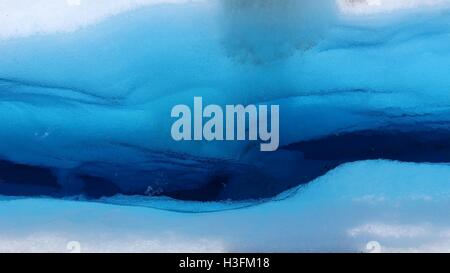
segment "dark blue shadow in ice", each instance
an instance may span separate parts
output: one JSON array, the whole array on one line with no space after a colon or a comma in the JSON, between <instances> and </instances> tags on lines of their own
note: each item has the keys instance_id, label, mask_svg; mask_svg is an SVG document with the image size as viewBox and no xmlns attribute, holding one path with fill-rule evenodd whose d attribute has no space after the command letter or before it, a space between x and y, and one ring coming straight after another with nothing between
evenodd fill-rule
<instances>
[{"instance_id":1,"label":"dark blue shadow in ice","mask_svg":"<svg viewBox=\"0 0 450 273\"><path fill-rule=\"evenodd\" d=\"M175 184L180 183L188 175L201 186L188 189L170 190L140 187L123 188L119 185L137 183L145 185L145 181L152 182L155 177L155 172L143 168L92 163L88 169L78 168L64 170L19 164L7 161L0 161L0 194L14 196L38 196L67 197L82 196L93 200L118 194L133 196L139 195L166 196L181 200L201 201L241 200L270 198L293 187L310 182L338 166L344 163L372 159L384 159L408 162L424 162L439 163L450 162L450 130L421 130L409 131L388 129L390 130L369 130L330 135L320 139L301 142L282 147L278 152L261 154L259 164L249 165L217 160L206 164L203 160L183 171L178 168L161 168L156 174L164 183ZM111 173L127 173L128 179L121 176L116 180ZM200 166L207 166L203 170Z\"/></svg>"}]
</instances>

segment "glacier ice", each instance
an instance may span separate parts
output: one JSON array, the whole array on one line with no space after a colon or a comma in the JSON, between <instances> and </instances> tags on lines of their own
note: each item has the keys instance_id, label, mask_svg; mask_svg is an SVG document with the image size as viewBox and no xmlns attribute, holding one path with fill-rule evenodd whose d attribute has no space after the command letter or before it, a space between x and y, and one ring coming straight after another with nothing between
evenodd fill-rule
<instances>
[{"instance_id":1,"label":"glacier ice","mask_svg":"<svg viewBox=\"0 0 450 273\"><path fill-rule=\"evenodd\" d=\"M125 0L109 1L3 0L0 4L0 193L0 251L70 251L68 242L78 242L83 252L205 252L370 251L374 241L383 252L450 252L450 225L448 214L450 191L450 123L449 77L450 11L449 0L296 0ZM194 96L201 96L206 104L280 104L280 149L273 153L262 153L254 142L174 142L170 136L172 106L179 104L191 105Z\"/></svg>"},{"instance_id":2,"label":"glacier ice","mask_svg":"<svg viewBox=\"0 0 450 273\"><path fill-rule=\"evenodd\" d=\"M445 155L449 133L448 65L450 58L448 47L450 16L446 1L426 1L428 9L419 9L425 3L401 1L393 7L385 1L278 1L148 1L91 2L81 1L78 6L55 1L5 1L0 16L3 23L0 40L0 145L1 165L6 171L1 178L8 182L0 190L7 195L46 195L62 197L83 193L96 198L115 195L164 195L180 199L213 200L267 198L321 176L345 162L380 158L413 162L449 162ZM279 104L281 113L281 148L277 153L263 154L250 142L217 143L209 142L175 143L170 136L170 109L177 104L190 104L194 96L202 96L207 103L222 104ZM348 146L350 156L332 158L319 148L327 139L333 148ZM367 134L372 134L375 152L355 153L350 142L367 140ZM52 6L59 16L51 17L40 9ZM378 8L368 16L366 11L375 3ZM30 17L29 23L21 24L19 18ZM413 139L397 147L402 138ZM382 140L396 140L387 147ZM21 173L22 179L10 179Z\"/></svg>"},{"instance_id":3,"label":"glacier ice","mask_svg":"<svg viewBox=\"0 0 450 273\"><path fill-rule=\"evenodd\" d=\"M66 245L73 240L79 242L82 252L277 252L368 252L367 243L377 241L383 252L448 252L450 243L450 224L448 214L450 187L448 180L450 168L447 164L404 163L389 161L362 161L343 165L311 183L287 192L268 202L246 208L205 213L184 213L140 207L129 207L86 202L78 202L41 198L0 201L0 251L67 252ZM190 205L180 201L173 202L179 202L178 207L197 206L196 210L201 211L212 206L228 208L224 203L195 203Z\"/></svg>"}]
</instances>

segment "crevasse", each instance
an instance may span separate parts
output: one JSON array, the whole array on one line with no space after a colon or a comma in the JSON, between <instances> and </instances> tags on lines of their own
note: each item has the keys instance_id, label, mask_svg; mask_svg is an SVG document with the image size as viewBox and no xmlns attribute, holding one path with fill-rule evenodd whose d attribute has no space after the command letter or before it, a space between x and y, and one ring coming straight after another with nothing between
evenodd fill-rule
<instances>
[{"instance_id":1,"label":"crevasse","mask_svg":"<svg viewBox=\"0 0 450 273\"><path fill-rule=\"evenodd\" d=\"M58 17L41 18L34 13L12 5L15 9L2 9L0 22L5 22L0 39L0 142L1 195L47 195L62 197L82 194L94 198L116 195L160 195L189 200L257 199L271 197L298 185L307 183L346 162L375 159L441 163L449 161L449 90L448 64L450 60L450 16L446 1L427 2L427 10L411 5L390 7L383 1L268 1L205 1L130 1L123 5L119 0L112 7L102 2L65 5L55 1ZM282 147L276 153L261 153L254 142L174 142L170 136L170 109L177 104L192 104L193 96L202 96L207 104L280 104L280 134ZM22 26L16 18L30 15L36 23ZM66 15L72 20L58 20ZM6 1L3 7L12 7Z\"/></svg>"}]
</instances>

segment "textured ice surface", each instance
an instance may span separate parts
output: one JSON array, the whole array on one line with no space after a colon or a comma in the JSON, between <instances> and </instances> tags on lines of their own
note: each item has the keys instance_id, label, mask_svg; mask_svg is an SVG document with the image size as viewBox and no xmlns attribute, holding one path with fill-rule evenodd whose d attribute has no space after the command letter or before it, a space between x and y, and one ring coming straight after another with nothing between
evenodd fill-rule
<instances>
[{"instance_id":1,"label":"textured ice surface","mask_svg":"<svg viewBox=\"0 0 450 273\"><path fill-rule=\"evenodd\" d=\"M438 9L444 7L448 7L450 1L446 0L398 0L394 1L386 0L338 0L338 4L342 11L347 14L359 15L363 15L365 16L373 14L388 13L403 11L409 11L429 9Z\"/></svg>"},{"instance_id":2,"label":"textured ice surface","mask_svg":"<svg viewBox=\"0 0 450 273\"><path fill-rule=\"evenodd\" d=\"M344 165L308 185L284 194L269 202L241 209L210 213L184 213L140 207L128 207L95 203L40 199L29 199L0 201L0 251L48 251L67 252L66 245L73 240L79 242L82 252L137 252L197 252L264 251L271 252L302 251L336 251L367 252L367 243L375 241L382 247L378 250L384 252L413 252L418 251L437 252L450 251L450 220L448 216L450 185L448 181L450 170L449 165L403 163L388 161L366 161ZM200 207L220 206L220 204L196 203ZM180 201L179 208L185 208L186 204Z\"/></svg>"},{"instance_id":3,"label":"textured ice surface","mask_svg":"<svg viewBox=\"0 0 450 273\"><path fill-rule=\"evenodd\" d=\"M18 1L12 0L3 0L0 4L0 20L1 26L0 39L5 39L17 37L24 37L37 34L43 34L75 31L86 26L97 23L106 18L141 7L168 3L175 4L199 1L202 0L118 0L114 1L102 0L91 1L87 0L22 0Z\"/></svg>"},{"instance_id":4,"label":"textured ice surface","mask_svg":"<svg viewBox=\"0 0 450 273\"><path fill-rule=\"evenodd\" d=\"M202 200L263 198L272 196L299 184L305 183L350 160L342 158L331 161L323 157L312 161L304 156L312 141L340 134L360 137L359 132L375 132L383 138L383 133L409 135L419 143L428 142L418 138L431 131L440 138L417 154L415 146L407 146L408 153L380 145L380 140L373 142L379 158L419 162L449 162L435 153L447 149L450 77L448 77L450 15L445 1L401 1L394 7L386 1L333 1L240 1L211 1L107 1L68 1L5 1L0 16L3 36L0 41L0 153L4 170L1 177L7 183L0 188L2 193L10 195L41 195L64 196L84 193L92 197L110 196L119 193L129 195L166 195L182 199ZM272 103L281 105L281 149L278 153L260 154L255 143L174 142L170 136L170 110L176 104L192 104L193 96L203 96L205 103L226 104ZM373 154L361 154L350 161L374 159ZM370 17L357 15L361 9L374 11ZM53 9L58 16L48 16L47 8Z\"/></svg>"},{"instance_id":5,"label":"textured ice surface","mask_svg":"<svg viewBox=\"0 0 450 273\"><path fill-rule=\"evenodd\" d=\"M365 251L368 241L379 241L383 251L450 251L449 194L449 108L450 18L447 1L343 1L278 1L163 1L70 1L1 1L0 13L0 193L6 195L33 196L27 199L5 198L0 204L0 251L65 251L67 241L80 241L83 251ZM254 143L174 143L170 136L170 109L176 104L192 104L193 96L202 96L206 103L224 104L277 103L281 110L281 148L277 153L261 154ZM239 202L181 202L166 197L192 200L259 199ZM414 163L363 160L380 158ZM42 194L63 199L35 198ZM95 202L69 201L78 198ZM47 16L49 7L56 16Z\"/></svg>"}]
</instances>

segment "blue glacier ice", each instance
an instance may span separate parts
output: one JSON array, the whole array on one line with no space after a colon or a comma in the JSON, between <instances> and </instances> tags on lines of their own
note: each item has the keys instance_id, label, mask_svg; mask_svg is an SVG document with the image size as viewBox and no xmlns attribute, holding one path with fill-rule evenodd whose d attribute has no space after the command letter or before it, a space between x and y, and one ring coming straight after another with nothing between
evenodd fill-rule
<instances>
[{"instance_id":1,"label":"blue glacier ice","mask_svg":"<svg viewBox=\"0 0 450 273\"><path fill-rule=\"evenodd\" d=\"M95 197L118 193L130 195L161 194L183 199L250 199L270 197L299 184L306 183L345 162L379 158L418 162L449 162L448 157L436 155L433 147L442 146L441 154L448 150L448 94L449 30L450 17L444 1L438 8L414 9L360 16L345 13L334 1L232 1L176 1L172 3L138 2L134 8L130 4L118 12L120 6L101 9L97 18L89 13L88 4L70 5L60 12L71 18L77 8L87 21L63 23L46 18L39 22L37 31L13 21L0 42L1 132L0 153L4 168L26 176L4 187L3 192L9 195L33 195L35 191L50 195L69 195L83 192ZM252 142L174 142L170 136L170 109L177 104L192 104L193 96L202 96L207 104L245 104L256 103L279 104L281 109L281 148L278 153L262 154ZM363 153L355 157L329 159L320 149L313 152L314 159L304 155L314 142L338 134L348 137L335 139L335 146L353 145L342 142L361 138L359 132L371 132L381 136L373 141L377 154ZM402 135L388 147L379 145L391 138L384 133L395 136L399 132L417 140L398 149ZM417 154L412 151L421 142L429 143L431 130L435 139Z\"/></svg>"},{"instance_id":2,"label":"blue glacier ice","mask_svg":"<svg viewBox=\"0 0 450 273\"><path fill-rule=\"evenodd\" d=\"M200 250L211 251L363 251L370 240L378 240L386 251L449 251L449 224L445 212L449 205L450 119L450 2L446 0L367 1L363 0L184 0L56 1L5 1L0 4L0 188L0 223L2 234L14 229L10 236L0 237L0 247L21 250L40 246L39 240L55 242L51 249L60 249L65 240L85 240L88 251L115 251L123 242L114 237L125 230L136 232L134 249L154 251ZM194 96L201 96L206 104L280 104L280 150L263 154L255 142L175 142L170 135L172 106L179 104L192 105ZM104 229L110 243L94 246L95 230ZM85 219L90 212L103 222ZM21 219L26 219L21 229L15 229ZM112 208L116 210L109 219L108 210ZM47 9L52 9L56 15L48 16ZM120 219L130 219L131 227ZM61 215L72 215L63 221ZM52 229L47 222L57 223Z\"/></svg>"}]
</instances>

